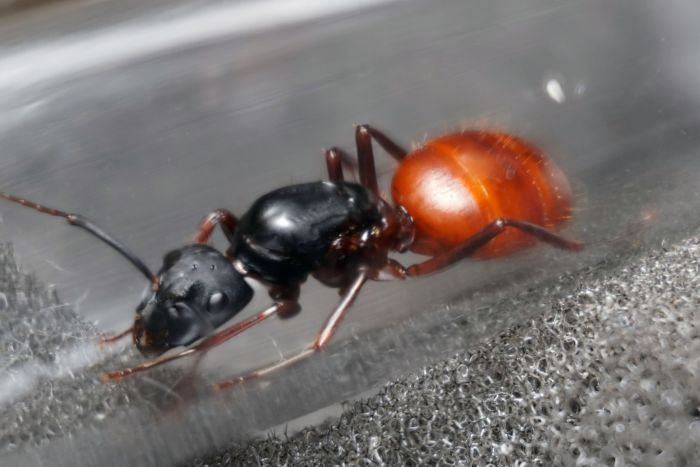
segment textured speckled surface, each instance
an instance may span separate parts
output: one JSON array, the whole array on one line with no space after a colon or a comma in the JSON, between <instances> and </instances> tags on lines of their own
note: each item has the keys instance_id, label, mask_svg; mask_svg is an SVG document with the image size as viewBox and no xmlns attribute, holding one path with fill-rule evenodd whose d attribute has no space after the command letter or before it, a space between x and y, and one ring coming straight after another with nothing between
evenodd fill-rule
<instances>
[{"instance_id":1,"label":"textured speckled surface","mask_svg":"<svg viewBox=\"0 0 700 467\"><path fill-rule=\"evenodd\" d=\"M226 448L226 436L214 436L215 426L207 427L204 408L189 432L176 438L199 448L191 450L154 444L150 453L142 444L106 443L94 452L71 452L68 447L83 447L115 432L104 419L123 416L123 412L160 414L157 423L134 430L145 440L170 439L163 421L167 423L173 400L181 396L171 390L163 391L164 381L175 382L168 369L155 378L127 380L118 385L105 385L96 380L94 370L119 364L114 356L82 374L40 375L36 388L3 407L1 432L4 460L20 465L116 464L125 459L142 464L175 464L195 466L244 465L410 464L475 462L508 465L524 462L547 465L692 465L697 458L700 433L700 333L699 240L695 237L636 256L629 256L566 276L551 285L527 290L492 305L492 309L500 313L538 303L546 309L541 315L506 330L461 354L385 384L374 396L345 404L341 417L333 415L325 422L286 436L282 427L264 434L264 440L231 434L234 445ZM59 350L82 340L93 341L94 331L56 303L55 296L18 271L5 247L2 252L6 318L2 341L8 372L29 358L51 363ZM547 298L571 287L570 292L554 302ZM200 452L200 459L187 461L187 452ZM17 311L33 314L30 321L20 318ZM121 432L124 443L135 433Z\"/></svg>"},{"instance_id":2,"label":"textured speckled surface","mask_svg":"<svg viewBox=\"0 0 700 467\"><path fill-rule=\"evenodd\" d=\"M97 332L94 327L84 322L69 304L61 302L55 290L46 288L34 275L23 272L15 262L11 245L0 245L0 306L2 314L2 326L0 330L0 365L3 370L0 386L0 454L6 454L32 446L46 445L51 440L73 435L96 425L115 412L135 405L148 407L148 399L153 396L147 381L126 381L119 386L102 384L97 378L97 372L83 371L86 366L90 367L98 359L105 359L105 364L113 367L119 363L107 352L99 352L97 346Z\"/></svg>"},{"instance_id":3,"label":"textured speckled surface","mask_svg":"<svg viewBox=\"0 0 700 467\"><path fill-rule=\"evenodd\" d=\"M543 316L514 327L467 352L385 385L377 395L350 405L340 418L322 427L306 429L289 439L277 433L264 440L236 445L220 453L190 463L191 467L247 465L502 465L697 465L700 452L700 240L693 238L615 267L585 272L576 279L581 283L571 294L555 302ZM540 294L515 300L537 299Z\"/></svg>"}]
</instances>

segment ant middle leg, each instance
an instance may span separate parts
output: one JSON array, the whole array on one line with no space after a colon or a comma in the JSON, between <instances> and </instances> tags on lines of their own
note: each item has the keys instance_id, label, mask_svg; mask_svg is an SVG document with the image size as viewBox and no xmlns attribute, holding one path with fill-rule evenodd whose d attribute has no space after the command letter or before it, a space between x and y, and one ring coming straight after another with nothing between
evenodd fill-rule
<instances>
[{"instance_id":1,"label":"ant middle leg","mask_svg":"<svg viewBox=\"0 0 700 467\"><path fill-rule=\"evenodd\" d=\"M348 153L337 147L334 147L324 151L325 155L328 174L330 180L335 182L344 180L343 166L349 168L355 178L357 175L358 165L355 159L351 157Z\"/></svg>"},{"instance_id":2,"label":"ant middle leg","mask_svg":"<svg viewBox=\"0 0 700 467\"><path fill-rule=\"evenodd\" d=\"M355 135L358 159L359 171L361 184L378 196L380 196L377 179L372 143L372 138L397 161L401 161L407 153L407 151L391 140L388 136L376 129L368 125L364 124L356 127Z\"/></svg>"},{"instance_id":3,"label":"ant middle leg","mask_svg":"<svg viewBox=\"0 0 700 467\"><path fill-rule=\"evenodd\" d=\"M323 327L317 335L315 341L298 353L269 366L263 367L244 375L224 381L214 385L215 390L224 389L246 381L252 379L264 376L277 370L281 369L306 358L322 349L331 339L335 333L340 323L357 296L362 287L368 278L368 273L363 271L352 281L350 285L345 291L340 301L326 321Z\"/></svg>"},{"instance_id":4,"label":"ant middle leg","mask_svg":"<svg viewBox=\"0 0 700 467\"><path fill-rule=\"evenodd\" d=\"M213 211L202 219L197 232L193 238L193 243L206 244L210 238L216 226L221 225L222 230L229 241L232 240L233 233L238 223L238 219L229 210L223 209L218 209Z\"/></svg>"},{"instance_id":5,"label":"ant middle leg","mask_svg":"<svg viewBox=\"0 0 700 467\"><path fill-rule=\"evenodd\" d=\"M363 138L368 136L375 141L393 158L398 162L400 162L404 159L408 152L405 148L397 143L391 138L383 132L368 124L357 125L356 134L356 139L361 133ZM361 131L357 131L361 128Z\"/></svg>"}]
</instances>

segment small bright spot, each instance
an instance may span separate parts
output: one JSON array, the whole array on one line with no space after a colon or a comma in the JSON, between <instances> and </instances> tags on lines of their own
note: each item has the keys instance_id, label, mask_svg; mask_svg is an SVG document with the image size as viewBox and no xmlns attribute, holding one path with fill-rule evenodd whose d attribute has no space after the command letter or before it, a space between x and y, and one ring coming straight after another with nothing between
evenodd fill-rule
<instances>
[{"instance_id":1,"label":"small bright spot","mask_svg":"<svg viewBox=\"0 0 700 467\"><path fill-rule=\"evenodd\" d=\"M508 455L512 453L514 449L511 443L504 443L500 445L500 451L502 455Z\"/></svg>"},{"instance_id":2,"label":"small bright spot","mask_svg":"<svg viewBox=\"0 0 700 467\"><path fill-rule=\"evenodd\" d=\"M292 228L294 226L294 222L285 214L280 215L271 220L275 227L284 230Z\"/></svg>"},{"instance_id":3,"label":"small bright spot","mask_svg":"<svg viewBox=\"0 0 700 467\"><path fill-rule=\"evenodd\" d=\"M551 99L560 104L565 103L566 97L563 88L559 80L552 78L546 82L545 86L545 90L547 94Z\"/></svg>"}]
</instances>

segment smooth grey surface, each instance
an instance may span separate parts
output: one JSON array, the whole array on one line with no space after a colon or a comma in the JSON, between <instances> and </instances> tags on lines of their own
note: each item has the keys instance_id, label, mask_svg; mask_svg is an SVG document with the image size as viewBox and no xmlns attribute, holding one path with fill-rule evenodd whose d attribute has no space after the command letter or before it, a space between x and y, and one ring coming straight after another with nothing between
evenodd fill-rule
<instances>
[{"instance_id":1,"label":"smooth grey surface","mask_svg":"<svg viewBox=\"0 0 700 467\"><path fill-rule=\"evenodd\" d=\"M173 367L118 386L103 386L95 378L101 369L126 365L121 348L98 353L91 333L86 340L54 325L55 334L84 342L76 348L63 348L50 363L29 360L1 383L2 406L14 411L18 400L34 400L40 406L50 394L61 394L68 418L52 431L51 442L36 451L30 439L5 447L26 464L71 462L76 455L86 463L167 463L249 436L377 386L391 377L438 360L540 313L569 289L556 282L561 273L575 274L607 257L689 234L698 225L698 64L697 2L501 0L481 3L411 1L315 16L267 8L276 2L106 2L71 4L0 24L0 144L0 186L5 190L90 216L122 239L155 268L164 252L189 240L200 217L216 206L241 212L261 193L287 183L323 178L321 148L336 144L352 148L352 123L374 122L408 144L462 125L501 128L535 141L569 173L576 192L574 220L566 232L587 241L588 249L580 256L539 248L507 260L462 264L436 277L404 284L369 284L326 354L261 383L243 387L222 398L209 396L207 383L276 359L308 342L335 301L335 293L310 282L304 290L304 312L292 321L271 321L207 356L197 399L179 418L160 421L161 407L181 398L171 390L179 372ZM21 264L58 289L75 313L65 324L96 320L99 331L127 327L144 283L122 258L55 219L3 204L0 239L13 241ZM523 290L550 284L550 299L501 312L494 304ZM120 400L104 411L70 411L113 396ZM387 182L392 166L386 157L379 164ZM31 332L32 314L21 314L20 324ZM267 304L263 293L249 312ZM48 427L35 419L40 434Z\"/></svg>"}]
</instances>

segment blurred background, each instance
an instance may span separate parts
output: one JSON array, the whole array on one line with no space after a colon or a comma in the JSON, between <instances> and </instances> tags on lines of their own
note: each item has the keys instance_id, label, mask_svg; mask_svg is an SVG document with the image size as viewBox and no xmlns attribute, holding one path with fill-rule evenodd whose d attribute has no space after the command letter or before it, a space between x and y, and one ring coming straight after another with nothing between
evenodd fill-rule
<instances>
[{"instance_id":1,"label":"blurred background","mask_svg":"<svg viewBox=\"0 0 700 467\"><path fill-rule=\"evenodd\" d=\"M0 1L0 186L4 191L89 217L122 240L155 269L164 253L189 241L203 215L221 206L240 214L260 195L282 185L325 178L322 149L336 144L354 152L353 123L372 123L408 146L449 130L472 126L499 128L535 142L569 174L575 191L575 216L565 232L590 244L586 252L574 255L541 247L501 261L463 263L443 274L411 283L369 284L338 333L338 346L403 323L423 333L431 323L453 320L456 302L462 315L526 287L534 287L608 258L685 235L697 227L699 146L700 4L691 0L658 2L588 0L406 1L377 0L143 1ZM129 326L145 280L113 251L61 221L10 205L1 206L0 239L14 244L20 264L56 289L86 321L95 322L100 331L116 331ZM276 359L310 341L336 300L336 293L311 282L303 289L303 313L290 321L271 320L207 356L202 372L212 381ZM537 313L536 307L471 323L467 333L429 349L400 347L357 370L350 382L334 391L334 374L324 395L284 395L304 410L316 409L369 389L391 376L459 350L472 338L486 336ZM389 184L393 163L377 150L384 187ZM278 411L270 426L303 414ZM261 288L248 314L268 304ZM214 242L224 249L222 236Z\"/></svg>"}]
</instances>

